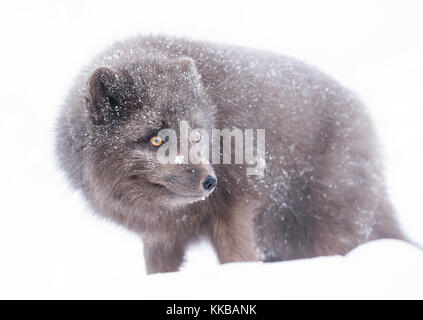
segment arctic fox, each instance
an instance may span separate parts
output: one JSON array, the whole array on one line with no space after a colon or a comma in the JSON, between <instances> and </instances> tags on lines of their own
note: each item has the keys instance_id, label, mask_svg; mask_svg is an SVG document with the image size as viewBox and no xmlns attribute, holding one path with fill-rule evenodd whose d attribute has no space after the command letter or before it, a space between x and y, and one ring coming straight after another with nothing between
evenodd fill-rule
<instances>
[{"instance_id":1,"label":"arctic fox","mask_svg":"<svg viewBox=\"0 0 423 320\"><path fill-rule=\"evenodd\" d=\"M384 186L382 167L372 126L364 107L355 95L321 72L295 59L264 51L161 36L140 37L117 43L98 56L84 69L63 106L57 125L56 149L60 164L73 186L80 190L94 211L138 233L143 240L147 273L177 271L183 261L186 247L200 238L208 237L221 263L240 261L278 261L346 253L363 242L381 238L403 239ZM201 134L211 137L213 129L265 130L263 169L261 174L246 174L250 164L233 161L202 161L193 164L178 153L178 161L163 163L158 160L158 152L167 139L159 134L164 128L179 133L182 121L191 135L185 143L191 148L202 140ZM208 139L207 146L211 148L213 139ZM216 144L224 148L223 139Z\"/></svg>"}]
</instances>

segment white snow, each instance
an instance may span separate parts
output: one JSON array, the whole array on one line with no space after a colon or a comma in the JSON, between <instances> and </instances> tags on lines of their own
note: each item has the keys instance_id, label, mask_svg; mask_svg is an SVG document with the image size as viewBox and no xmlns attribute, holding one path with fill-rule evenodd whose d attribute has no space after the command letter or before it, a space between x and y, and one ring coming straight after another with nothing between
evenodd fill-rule
<instances>
[{"instance_id":1,"label":"white snow","mask_svg":"<svg viewBox=\"0 0 423 320\"><path fill-rule=\"evenodd\" d=\"M345 257L338 256L317 258L304 260L265 264L261 263L236 263L204 269L188 269L176 274L167 274L155 275L148 278L147 283L152 283L149 295L154 298L171 299L177 297L184 299L230 299L236 297L240 299L322 299L379 298L384 299L407 298L422 298L421 290L423 283L421 272L423 265L423 255L420 249L402 242L394 240L379 240L362 245L351 252Z\"/></svg>"},{"instance_id":2,"label":"white snow","mask_svg":"<svg viewBox=\"0 0 423 320\"><path fill-rule=\"evenodd\" d=\"M390 240L378 241L361 246L345 257L323 257L314 259L270 264L242 263L219 266L216 257L206 243L190 250L183 272L145 277L142 253L142 244L137 236L93 215L83 202L80 195L70 190L56 166L53 154L54 126L57 111L79 69L96 53L115 40L139 33L159 32L261 48L295 56L315 65L358 93L369 108L381 139L385 158L388 186L402 224L408 236L423 245L423 205L421 200L423 120L423 101L421 76L423 72L423 45L421 38L423 5L421 1L307 1L283 2L270 4L248 1L214 1L207 6L196 1L122 1L117 2L73 0L68 2L48 1L0 2L1 51L0 56L0 147L0 298L419 298L423 298L423 253L412 245Z\"/></svg>"}]
</instances>

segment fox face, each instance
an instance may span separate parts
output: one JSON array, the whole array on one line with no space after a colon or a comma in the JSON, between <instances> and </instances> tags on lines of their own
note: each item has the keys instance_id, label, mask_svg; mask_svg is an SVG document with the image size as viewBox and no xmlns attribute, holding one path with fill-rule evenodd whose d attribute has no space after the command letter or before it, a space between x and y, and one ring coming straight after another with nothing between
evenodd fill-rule
<instances>
[{"instance_id":1,"label":"fox face","mask_svg":"<svg viewBox=\"0 0 423 320\"><path fill-rule=\"evenodd\" d=\"M127 65L120 69L101 67L93 72L88 83L88 97L86 101L91 124L90 130L92 139L90 146L92 178L96 180L94 185L100 186L107 196L125 205L165 207L180 206L199 200L213 192L217 183L216 175L211 165L206 161L195 164L177 160L164 163L157 158L161 147L169 142L162 132L170 129L177 133L181 132L179 124L183 121L186 125L189 134L188 147L195 145L201 141L201 136L194 128L210 133L214 123L214 108L205 93L198 73L192 60L188 58L168 59L155 57L134 65Z\"/></svg>"}]
</instances>

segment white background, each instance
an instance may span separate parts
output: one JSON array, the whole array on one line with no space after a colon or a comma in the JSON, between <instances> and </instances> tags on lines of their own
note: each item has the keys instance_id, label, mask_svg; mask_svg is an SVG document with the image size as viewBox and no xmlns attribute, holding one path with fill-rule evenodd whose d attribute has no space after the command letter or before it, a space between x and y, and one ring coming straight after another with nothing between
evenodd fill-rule
<instances>
[{"instance_id":1,"label":"white background","mask_svg":"<svg viewBox=\"0 0 423 320\"><path fill-rule=\"evenodd\" d=\"M336 257L266 265L258 264L236 264L219 267L211 250L204 244L191 250L183 273L145 277L141 241L137 236L93 215L77 194L68 188L56 166L53 150L55 117L77 71L93 56L115 40L138 34L161 33L186 36L191 38L244 45L292 55L320 68L359 94L371 111L383 146L389 190L405 232L417 242L423 244L422 166L423 112L422 78L423 72L423 3L418 1L174 1L72 1L0 1L0 298L341 298L423 298L422 253L412 247L395 241L382 241L359 248L346 258Z\"/></svg>"}]
</instances>

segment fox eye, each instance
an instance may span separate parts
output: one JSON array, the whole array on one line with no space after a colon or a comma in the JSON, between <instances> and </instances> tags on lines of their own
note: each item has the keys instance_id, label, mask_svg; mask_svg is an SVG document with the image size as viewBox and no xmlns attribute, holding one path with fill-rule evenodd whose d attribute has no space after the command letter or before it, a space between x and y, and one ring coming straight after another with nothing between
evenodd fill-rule
<instances>
[{"instance_id":1,"label":"fox eye","mask_svg":"<svg viewBox=\"0 0 423 320\"><path fill-rule=\"evenodd\" d=\"M200 132L196 131L193 131L191 134L191 138L192 142L199 142L201 140L201 136Z\"/></svg>"},{"instance_id":2,"label":"fox eye","mask_svg":"<svg viewBox=\"0 0 423 320\"><path fill-rule=\"evenodd\" d=\"M154 146L158 147L162 145L163 143L163 139L159 136L155 136L150 139L150 143Z\"/></svg>"}]
</instances>

